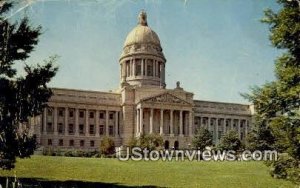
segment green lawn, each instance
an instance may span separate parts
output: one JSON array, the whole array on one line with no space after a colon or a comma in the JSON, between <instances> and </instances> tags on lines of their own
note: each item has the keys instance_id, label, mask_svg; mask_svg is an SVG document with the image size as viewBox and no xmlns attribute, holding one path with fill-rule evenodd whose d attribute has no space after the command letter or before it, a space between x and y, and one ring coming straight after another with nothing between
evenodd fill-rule
<instances>
[{"instance_id":1,"label":"green lawn","mask_svg":"<svg viewBox=\"0 0 300 188\"><path fill-rule=\"evenodd\" d=\"M117 185L140 186L147 185L166 187L230 187L241 188L268 187L272 188L279 187L294 187L296 186L287 181L272 179L268 173L268 168L262 162L199 162L195 161L191 162L186 161L184 162L169 162L155 161L157 162L141 161L137 162L133 161L129 161L123 162L116 159L82 158L55 157L39 156L34 156L30 159L18 160L15 171L18 177L37 178L62 181L69 180L75 180L108 183L112 183ZM14 172L0 171L0 176L12 176Z\"/></svg>"}]
</instances>

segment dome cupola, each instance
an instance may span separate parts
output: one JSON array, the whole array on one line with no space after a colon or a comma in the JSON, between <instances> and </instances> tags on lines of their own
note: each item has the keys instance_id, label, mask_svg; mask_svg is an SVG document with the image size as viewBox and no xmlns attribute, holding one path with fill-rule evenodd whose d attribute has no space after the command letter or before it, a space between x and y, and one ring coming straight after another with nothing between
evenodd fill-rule
<instances>
[{"instance_id":1,"label":"dome cupola","mask_svg":"<svg viewBox=\"0 0 300 188\"><path fill-rule=\"evenodd\" d=\"M150 85L153 86L165 87L165 66L166 60L163 53L158 35L148 26L147 19L147 15L145 11L141 11L138 17L138 25L134 28L129 33L126 38L121 56L119 61L121 66L121 86L126 84L140 86Z\"/></svg>"}]
</instances>

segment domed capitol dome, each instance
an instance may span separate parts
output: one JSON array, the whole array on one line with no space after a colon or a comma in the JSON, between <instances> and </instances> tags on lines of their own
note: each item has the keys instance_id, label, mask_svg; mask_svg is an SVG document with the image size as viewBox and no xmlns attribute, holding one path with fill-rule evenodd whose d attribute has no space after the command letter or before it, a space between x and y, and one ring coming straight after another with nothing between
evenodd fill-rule
<instances>
[{"instance_id":1,"label":"domed capitol dome","mask_svg":"<svg viewBox=\"0 0 300 188\"><path fill-rule=\"evenodd\" d=\"M134 28L129 33L126 38L121 56L119 61L121 66L121 85L127 84L141 86L147 85L165 87L164 69L166 60L164 56L158 35L148 26L147 19L147 15L145 11L141 11L138 17L138 25Z\"/></svg>"}]
</instances>

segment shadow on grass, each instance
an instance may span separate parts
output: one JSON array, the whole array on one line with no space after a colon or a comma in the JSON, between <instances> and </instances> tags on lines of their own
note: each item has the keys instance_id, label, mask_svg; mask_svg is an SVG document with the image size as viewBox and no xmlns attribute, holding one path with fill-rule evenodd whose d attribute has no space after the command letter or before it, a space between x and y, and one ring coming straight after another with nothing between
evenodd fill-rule
<instances>
[{"instance_id":1,"label":"shadow on grass","mask_svg":"<svg viewBox=\"0 0 300 188\"><path fill-rule=\"evenodd\" d=\"M66 181L54 181L46 179L23 178L22 178L17 179L22 188L96 188L100 187L111 188L124 188L137 187L158 188L158 186L151 185L131 186L123 185L119 183L111 183L93 182L73 181L74 180ZM0 185L2 185L2 187L5 187L7 179L6 177L0 177ZM9 187L13 187L12 182L14 182L14 178L10 177L9 178ZM18 188L18 186L15 187Z\"/></svg>"}]
</instances>

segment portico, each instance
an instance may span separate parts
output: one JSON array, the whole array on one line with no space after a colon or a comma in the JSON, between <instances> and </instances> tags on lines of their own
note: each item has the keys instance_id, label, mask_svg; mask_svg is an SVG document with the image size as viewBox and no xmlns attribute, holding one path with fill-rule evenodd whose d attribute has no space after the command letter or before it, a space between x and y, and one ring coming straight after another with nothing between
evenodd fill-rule
<instances>
[{"instance_id":1,"label":"portico","mask_svg":"<svg viewBox=\"0 0 300 188\"><path fill-rule=\"evenodd\" d=\"M163 138L165 140L181 138L191 138L193 134L193 118L192 104L169 93L164 93L159 95L142 99L140 101L136 106L136 121L135 136L139 137L140 135L145 134L160 134Z\"/></svg>"}]
</instances>

